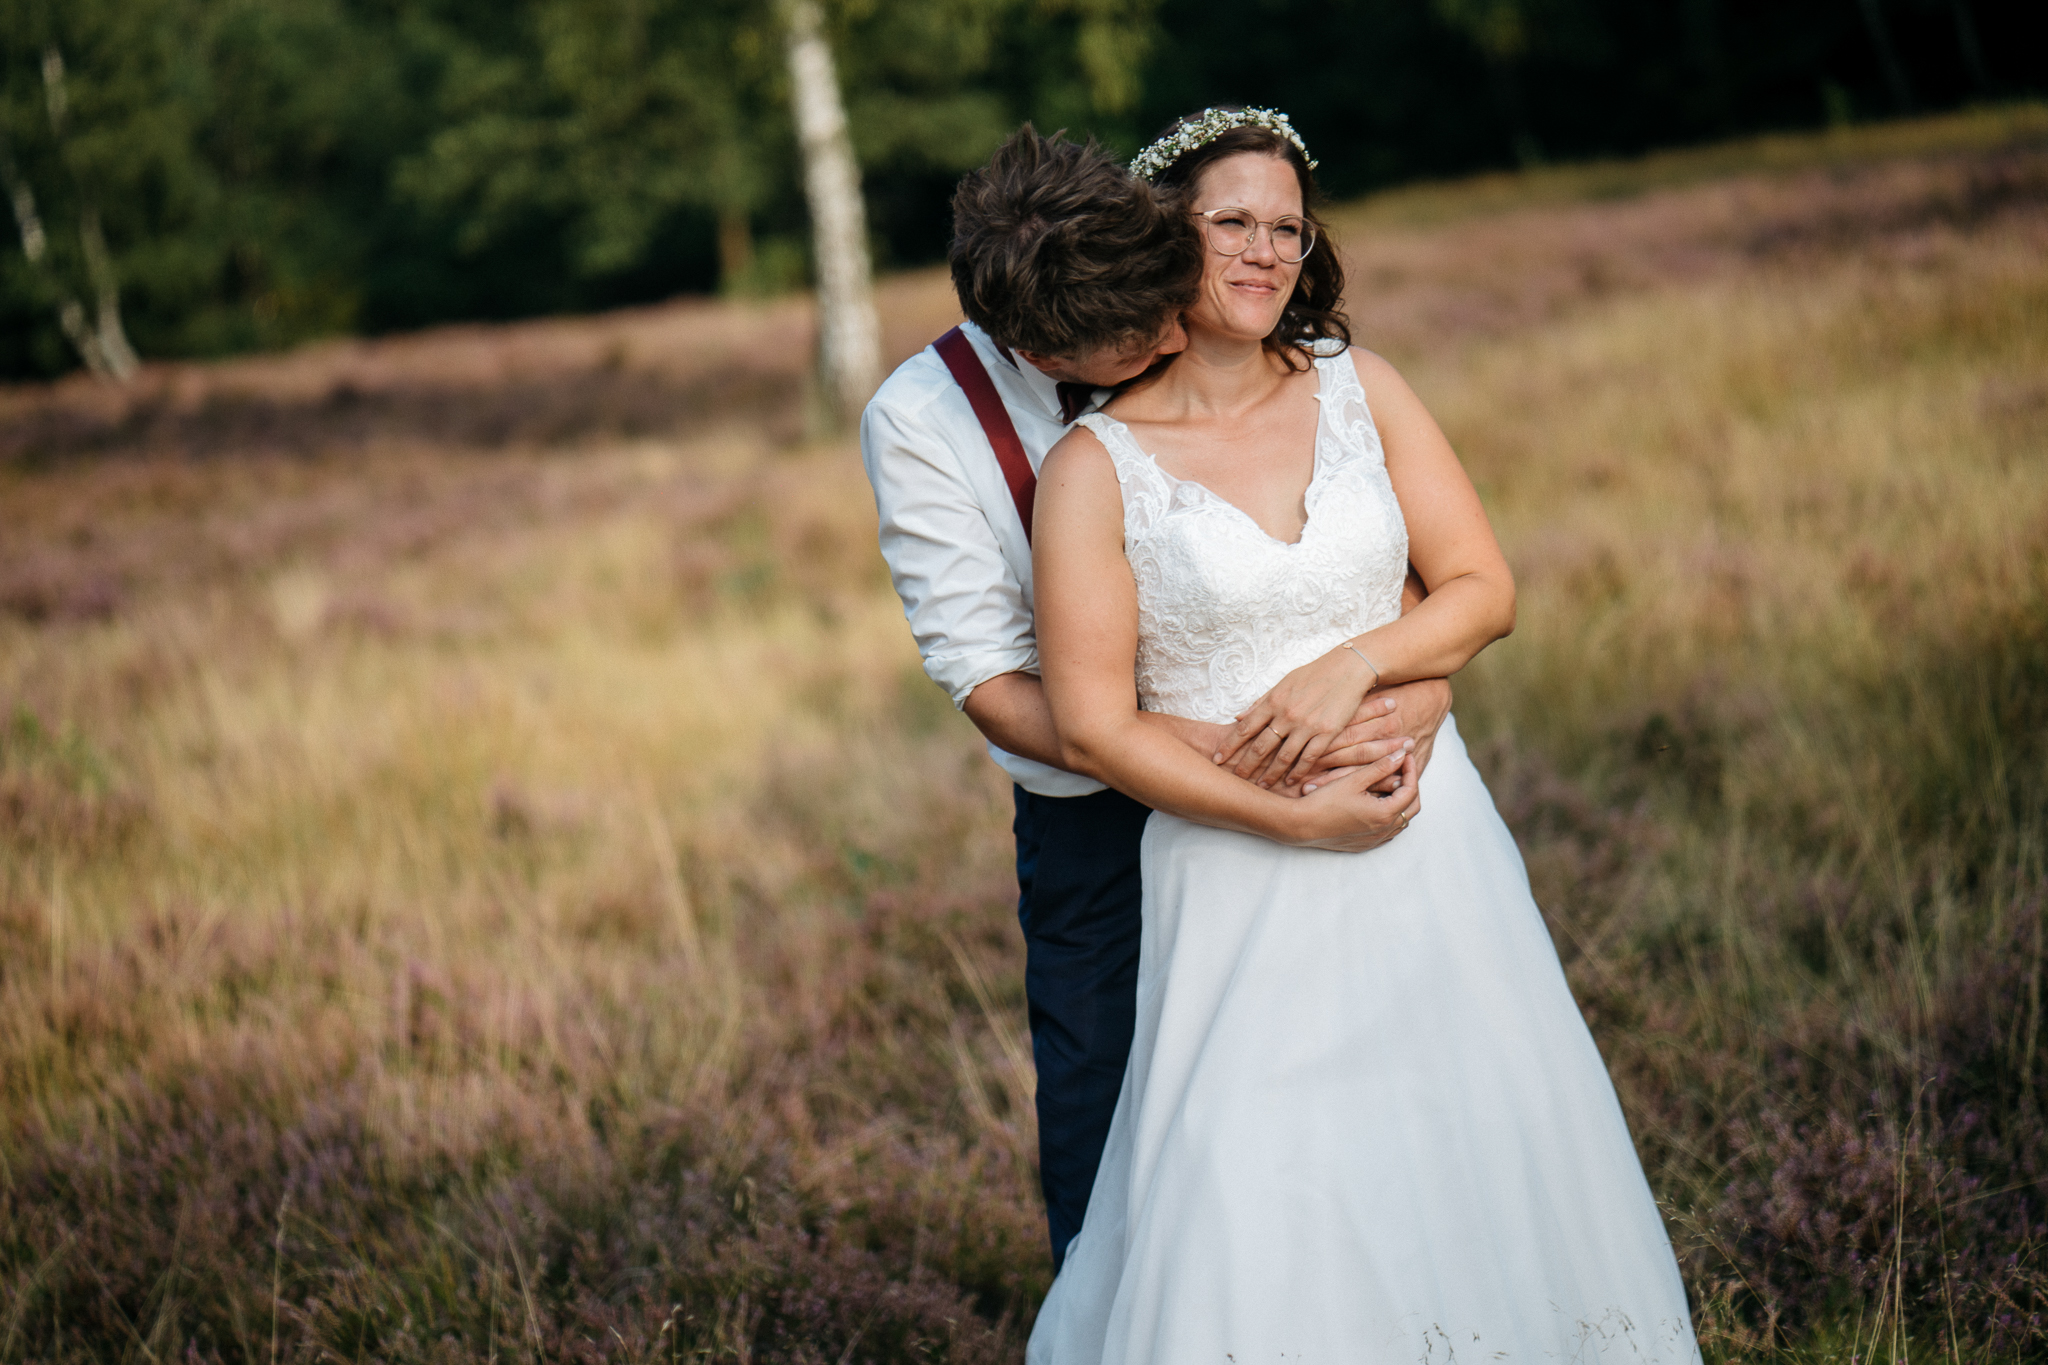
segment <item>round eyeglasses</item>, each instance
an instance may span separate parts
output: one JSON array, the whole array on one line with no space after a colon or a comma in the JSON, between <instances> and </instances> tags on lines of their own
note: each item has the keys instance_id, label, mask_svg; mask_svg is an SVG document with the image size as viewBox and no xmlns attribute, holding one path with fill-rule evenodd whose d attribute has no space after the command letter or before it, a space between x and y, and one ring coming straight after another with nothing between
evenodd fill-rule
<instances>
[{"instance_id":1,"label":"round eyeglasses","mask_svg":"<svg viewBox=\"0 0 2048 1365\"><path fill-rule=\"evenodd\" d=\"M1198 212L1194 215L1203 222L1207 243L1221 254L1233 256L1240 255L1251 248L1261 227L1267 228L1276 257L1285 264L1298 264L1310 254L1316 242L1316 230L1302 216L1286 215L1273 222L1258 221L1248 209L1225 207Z\"/></svg>"}]
</instances>

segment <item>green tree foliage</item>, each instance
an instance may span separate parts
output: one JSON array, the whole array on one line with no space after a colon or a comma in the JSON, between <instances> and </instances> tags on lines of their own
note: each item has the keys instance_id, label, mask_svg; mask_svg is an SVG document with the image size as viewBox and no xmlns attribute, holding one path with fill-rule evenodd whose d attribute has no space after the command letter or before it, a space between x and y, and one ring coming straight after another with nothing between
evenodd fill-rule
<instances>
[{"instance_id":1,"label":"green tree foliage","mask_svg":"<svg viewBox=\"0 0 2048 1365\"><path fill-rule=\"evenodd\" d=\"M89 202L99 203L131 330L143 355L191 355L272 346L323 333L599 306L699 287L783 287L802 280L804 232L779 30L766 0L33 0L0 0L0 127L49 228L46 259L32 263L13 241L0 251L0 373L51 373L77 362L57 322L58 293L87 291L75 223ZM932 214L932 198L1026 116L1080 124L1128 110L1136 99L1157 0L850 0L829 8L861 160L880 185L883 255L906 221ZM39 62L54 45L74 72L73 135L61 148L42 107ZM928 254L943 225L906 235L912 258Z\"/></svg>"},{"instance_id":2,"label":"green tree foliage","mask_svg":"<svg viewBox=\"0 0 2048 1365\"><path fill-rule=\"evenodd\" d=\"M49 270L40 270L20 251L0 252L0 303L8 333L0 363L14 371L54 369L72 360L50 315L58 292L91 293L90 268L77 231L81 218L97 211L120 283L129 332L144 355L200 354L275 344L356 325L367 246L360 225L379 212L384 151L404 134L397 31L360 22L333 0L69 0L62 5L0 0L0 126L49 233ZM70 99L61 137L45 109L40 72L50 53L61 54Z\"/></svg>"},{"instance_id":3,"label":"green tree foliage","mask_svg":"<svg viewBox=\"0 0 2048 1365\"><path fill-rule=\"evenodd\" d=\"M1221 6L1203 0L1166 0L1159 14L1159 42L1145 64L1139 119L1149 129L1188 108L1225 99L1286 107L1323 162L1320 176L1331 193L1346 195L1404 180L1513 165L1533 155L1560 158L1617 155L1777 129L1821 126L1831 115L1869 119L1901 111L1869 18L1875 11L1922 110L2048 89L2048 8L2033 0L1610 0L1252 0Z\"/></svg>"},{"instance_id":4,"label":"green tree foliage","mask_svg":"<svg viewBox=\"0 0 2048 1365\"><path fill-rule=\"evenodd\" d=\"M505 239L538 214L560 222L568 238L570 268L594 277L631 268L681 212L719 220L720 269L728 288L789 283L797 168L777 13L769 0L542 0L510 9L503 26L454 35L436 112L442 123L421 150L399 161L394 186L417 205L459 219L459 242L470 251ZM857 152L863 166L887 179L952 178L981 161L1020 120L1048 107L1078 123L1127 111L1136 100L1156 0L849 0L828 9ZM752 238L764 223L779 236L765 260L756 260ZM1049 58L1022 71L1010 60L1019 49L1049 50Z\"/></svg>"},{"instance_id":5,"label":"green tree foliage","mask_svg":"<svg viewBox=\"0 0 2048 1365\"><path fill-rule=\"evenodd\" d=\"M1510 131L1518 160L1526 166L1541 161L1541 149L1529 124L1520 94L1517 65L1529 48L1533 17L1525 0L1432 0L1432 9L1442 21L1468 38L1482 55L1490 72L1496 100Z\"/></svg>"},{"instance_id":6,"label":"green tree foliage","mask_svg":"<svg viewBox=\"0 0 2048 1365\"><path fill-rule=\"evenodd\" d=\"M804 279L806 229L773 0L0 0L0 177L29 191L44 249L30 261L15 217L0 240L0 375L52 374L80 363L60 317L69 299L89 325L110 280L135 349L145 357L217 354L331 333L612 306L696 289L781 289ZM2018 0L1669 0L1093 0L828 0L827 13L864 178L876 259L885 266L933 260L944 251L950 186L1021 120L1092 135L1129 152L1178 112L1225 100L1284 106L1316 148L1332 192L1549 156L1600 154L1896 110L1904 89L1921 108L2048 88L2048 9ZM52 128L43 68L53 50L66 70L67 128ZM107 269L93 269L95 220Z\"/></svg>"},{"instance_id":7,"label":"green tree foliage","mask_svg":"<svg viewBox=\"0 0 2048 1365\"><path fill-rule=\"evenodd\" d=\"M765 7L750 0L543 0L507 9L502 25L444 26L446 61L435 104L439 125L420 148L397 160L392 185L400 197L459 221L458 245L470 253L515 236L536 216L562 225L570 268L586 278L628 271L653 247L664 221L685 207L726 216L757 213L787 174L788 120L768 97L776 60Z\"/></svg>"}]
</instances>

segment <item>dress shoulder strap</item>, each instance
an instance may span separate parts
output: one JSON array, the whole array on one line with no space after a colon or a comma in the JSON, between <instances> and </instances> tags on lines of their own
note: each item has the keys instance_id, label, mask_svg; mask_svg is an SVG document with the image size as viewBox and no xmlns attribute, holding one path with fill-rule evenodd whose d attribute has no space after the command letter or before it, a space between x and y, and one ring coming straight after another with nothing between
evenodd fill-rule
<instances>
[{"instance_id":1,"label":"dress shoulder strap","mask_svg":"<svg viewBox=\"0 0 2048 1365\"><path fill-rule=\"evenodd\" d=\"M1075 424L1086 427L1096 435L1110 455L1123 497L1127 543L1142 538L1171 504L1174 493L1174 484L1151 456L1140 447L1126 425L1103 412L1083 414Z\"/></svg>"},{"instance_id":2,"label":"dress shoulder strap","mask_svg":"<svg viewBox=\"0 0 2048 1365\"><path fill-rule=\"evenodd\" d=\"M1003 473L1028 544L1031 540L1037 479L1012 420L981 359L958 325L934 342L935 349L965 393Z\"/></svg>"},{"instance_id":3,"label":"dress shoulder strap","mask_svg":"<svg viewBox=\"0 0 2048 1365\"><path fill-rule=\"evenodd\" d=\"M1326 354L1318 354L1315 360L1321 385L1319 395L1323 405L1323 424L1331 445L1320 453L1325 468L1363 458L1374 464L1384 464L1384 452L1349 346Z\"/></svg>"}]
</instances>

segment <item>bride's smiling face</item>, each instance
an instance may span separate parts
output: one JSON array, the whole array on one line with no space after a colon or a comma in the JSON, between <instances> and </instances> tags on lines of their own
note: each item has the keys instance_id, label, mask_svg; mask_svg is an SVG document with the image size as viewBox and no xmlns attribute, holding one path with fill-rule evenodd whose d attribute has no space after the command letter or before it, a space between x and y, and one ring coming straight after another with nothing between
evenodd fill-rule
<instances>
[{"instance_id":1,"label":"bride's smiling face","mask_svg":"<svg viewBox=\"0 0 2048 1365\"><path fill-rule=\"evenodd\" d=\"M1276 253L1269 226L1255 230L1251 245L1234 257L1217 250L1206 227L1202 277L1197 301L1186 317L1191 324L1245 340L1262 340L1276 328L1301 272L1301 264L1283 262ZM1218 160L1199 174L1191 207L1195 213L1228 208L1247 210L1252 217L1268 225L1288 215L1303 215L1302 193L1293 167L1284 159L1257 153L1245 153Z\"/></svg>"}]
</instances>

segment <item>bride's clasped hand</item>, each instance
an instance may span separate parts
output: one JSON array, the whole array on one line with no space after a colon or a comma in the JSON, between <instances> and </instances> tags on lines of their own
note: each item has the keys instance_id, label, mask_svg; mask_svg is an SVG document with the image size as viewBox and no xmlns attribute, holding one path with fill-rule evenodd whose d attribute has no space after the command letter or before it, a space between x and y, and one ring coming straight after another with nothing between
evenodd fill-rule
<instances>
[{"instance_id":1,"label":"bride's clasped hand","mask_svg":"<svg viewBox=\"0 0 2048 1365\"><path fill-rule=\"evenodd\" d=\"M1420 810L1419 773L1413 755L1414 741L1404 738L1382 743L1393 751L1365 765L1331 770L1293 788L1283 784L1276 789L1284 797L1299 791L1292 807L1277 810L1264 836L1291 846L1357 853L1376 847L1399 834Z\"/></svg>"}]
</instances>

